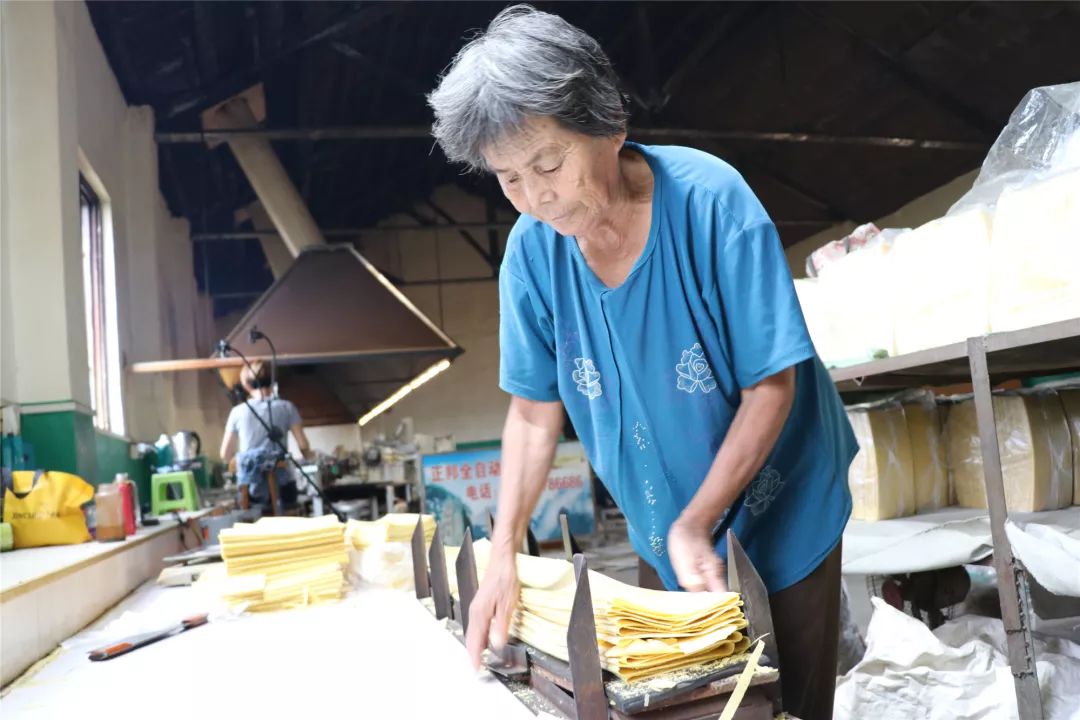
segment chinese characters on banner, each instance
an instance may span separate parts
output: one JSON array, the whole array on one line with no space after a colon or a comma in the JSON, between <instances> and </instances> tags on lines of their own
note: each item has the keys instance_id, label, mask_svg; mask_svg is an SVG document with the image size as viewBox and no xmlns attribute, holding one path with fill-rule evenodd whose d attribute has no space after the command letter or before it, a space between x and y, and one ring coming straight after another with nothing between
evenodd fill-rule
<instances>
[{"instance_id":1,"label":"chinese characters on banner","mask_svg":"<svg viewBox=\"0 0 1080 720\"><path fill-rule=\"evenodd\" d=\"M488 537L488 515L495 513L501 473L500 449L494 448L424 456L421 460L427 512L433 514L440 525L445 543L455 545L461 542L466 527L471 527L474 538ZM571 442L558 445L553 466L530 523L534 535L541 541L555 541L561 538L559 514L566 511L571 531L576 535L588 535L594 532L594 509L589 467L581 443Z\"/></svg>"}]
</instances>

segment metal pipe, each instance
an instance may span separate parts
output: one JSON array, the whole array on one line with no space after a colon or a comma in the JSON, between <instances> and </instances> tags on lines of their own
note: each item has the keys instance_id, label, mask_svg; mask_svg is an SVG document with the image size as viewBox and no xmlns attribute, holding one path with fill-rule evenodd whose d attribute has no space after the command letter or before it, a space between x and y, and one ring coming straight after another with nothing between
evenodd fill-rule
<instances>
[{"instance_id":1,"label":"metal pipe","mask_svg":"<svg viewBox=\"0 0 1080 720\"><path fill-rule=\"evenodd\" d=\"M799 132L775 132L681 128L630 128L630 136L635 139L674 139L807 144L844 145L956 151L985 152L990 142L879 136L853 136ZM157 132L154 137L158 143L202 143L228 141L240 138L257 138L273 141L307 140L311 141L412 139L432 140L429 126L340 126L335 127L258 128L183 132Z\"/></svg>"},{"instance_id":2,"label":"metal pipe","mask_svg":"<svg viewBox=\"0 0 1080 720\"><path fill-rule=\"evenodd\" d=\"M403 225L326 229L321 231L324 237L354 237L361 234L401 232L427 232L443 230L449 231L464 230L508 230L514 225L512 221L502 223L465 223L421 226L423 225ZM229 231L192 233L190 239L195 242L238 240L263 237L269 235L277 235L277 230L239 230Z\"/></svg>"},{"instance_id":3,"label":"metal pipe","mask_svg":"<svg viewBox=\"0 0 1080 720\"><path fill-rule=\"evenodd\" d=\"M364 234L410 232L461 231L510 230L515 222L507 222L438 224L434 225L399 225L325 229L321 231L323 236L329 238L349 238ZM232 231L200 232L190 234L190 239L194 242L230 241L259 238L278 235L277 230L234 230ZM775 221L776 227L820 227L834 224L838 221L832 219L819 220L783 220Z\"/></svg>"}]
</instances>

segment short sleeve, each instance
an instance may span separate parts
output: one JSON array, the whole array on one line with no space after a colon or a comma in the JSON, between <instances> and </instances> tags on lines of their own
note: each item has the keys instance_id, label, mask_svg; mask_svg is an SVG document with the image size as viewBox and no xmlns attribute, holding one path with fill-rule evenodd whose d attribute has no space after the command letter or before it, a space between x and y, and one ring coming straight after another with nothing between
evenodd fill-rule
<instances>
[{"instance_id":1,"label":"short sleeve","mask_svg":"<svg viewBox=\"0 0 1080 720\"><path fill-rule=\"evenodd\" d=\"M301 423L301 417L295 404L290 401L285 401L289 418L288 427L291 428L296 425Z\"/></svg>"},{"instance_id":2,"label":"short sleeve","mask_svg":"<svg viewBox=\"0 0 1080 720\"><path fill-rule=\"evenodd\" d=\"M787 261L774 224L767 221L743 229L719 244L721 249L717 259L716 285L724 324L729 336L734 373L739 386L744 389L752 386L764 379L814 356L815 352L797 297Z\"/></svg>"},{"instance_id":3,"label":"short sleeve","mask_svg":"<svg viewBox=\"0 0 1080 720\"><path fill-rule=\"evenodd\" d=\"M508 393L534 401L552 402L559 399L554 341L551 323L545 312L533 299L526 283L504 265L499 280L500 306L500 388Z\"/></svg>"},{"instance_id":4,"label":"short sleeve","mask_svg":"<svg viewBox=\"0 0 1080 720\"><path fill-rule=\"evenodd\" d=\"M238 431L238 423L237 408L241 406L234 406L230 411L226 421L225 430L226 433L233 433Z\"/></svg>"}]
</instances>

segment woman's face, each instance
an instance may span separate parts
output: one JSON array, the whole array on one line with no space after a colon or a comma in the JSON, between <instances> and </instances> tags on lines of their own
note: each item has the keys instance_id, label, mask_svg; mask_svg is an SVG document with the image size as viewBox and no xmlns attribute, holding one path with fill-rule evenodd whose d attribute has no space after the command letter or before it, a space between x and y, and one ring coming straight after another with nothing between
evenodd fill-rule
<instances>
[{"instance_id":1,"label":"woman's face","mask_svg":"<svg viewBox=\"0 0 1080 720\"><path fill-rule=\"evenodd\" d=\"M529 118L521 130L484 149L482 153L489 168L496 176L506 197L520 213L528 214L549 225L563 236L587 236L598 224L615 197L619 184L619 152L625 140L625 133L612 137L593 137L567 129L550 117Z\"/></svg>"}]
</instances>

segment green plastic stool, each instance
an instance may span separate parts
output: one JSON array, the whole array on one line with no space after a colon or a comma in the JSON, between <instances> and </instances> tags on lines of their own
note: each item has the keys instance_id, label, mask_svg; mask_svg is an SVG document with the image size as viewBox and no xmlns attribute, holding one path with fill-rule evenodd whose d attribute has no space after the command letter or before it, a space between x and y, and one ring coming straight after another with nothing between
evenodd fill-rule
<instances>
[{"instance_id":1,"label":"green plastic stool","mask_svg":"<svg viewBox=\"0 0 1080 720\"><path fill-rule=\"evenodd\" d=\"M191 471L154 474L151 479L151 513L156 516L169 512L179 510L188 511L196 511L198 507L198 495L194 475ZM168 490L170 486L179 487L181 496L177 499L168 499Z\"/></svg>"}]
</instances>

